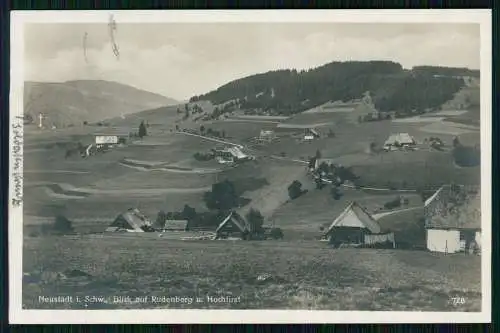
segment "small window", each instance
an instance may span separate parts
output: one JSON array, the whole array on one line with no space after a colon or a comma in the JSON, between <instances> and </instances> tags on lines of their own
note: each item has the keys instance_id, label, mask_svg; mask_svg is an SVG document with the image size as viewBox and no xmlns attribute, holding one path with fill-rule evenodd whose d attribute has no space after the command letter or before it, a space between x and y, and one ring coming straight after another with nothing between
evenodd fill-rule
<instances>
[{"instance_id":1,"label":"small window","mask_svg":"<svg viewBox=\"0 0 500 333\"><path fill-rule=\"evenodd\" d=\"M460 239L461 241L466 240L465 233L464 232L460 232Z\"/></svg>"}]
</instances>

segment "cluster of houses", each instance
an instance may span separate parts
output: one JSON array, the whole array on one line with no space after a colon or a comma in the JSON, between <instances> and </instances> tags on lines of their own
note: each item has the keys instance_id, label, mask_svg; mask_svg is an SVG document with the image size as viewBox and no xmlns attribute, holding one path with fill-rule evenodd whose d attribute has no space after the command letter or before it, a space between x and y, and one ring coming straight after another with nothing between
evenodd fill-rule
<instances>
[{"instance_id":1,"label":"cluster of houses","mask_svg":"<svg viewBox=\"0 0 500 333\"><path fill-rule=\"evenodd\" d=\"M438 190L429 198L425 202L424 208L425 226L425 239L427 250L449 254L461 252L479 254L481 247L481 226L480 195L477 189L454 185L445 185ZM373 216L357 202L353 201L347 204L345 208L332 222L320 237L322 241L327 241L334 247L375 247L396 248L397 244L394 232L384 230ZM144 232L159 231L163 232L188 230L188 220L167 220L162 228L154 228L152 222L137 209L129 209L117 217L105 231L110 232ZM211 239L223 239L232 238L247 239L251 231L250 225L238 212L232 211L220 222Z\"/></svg>"}]
</instances>

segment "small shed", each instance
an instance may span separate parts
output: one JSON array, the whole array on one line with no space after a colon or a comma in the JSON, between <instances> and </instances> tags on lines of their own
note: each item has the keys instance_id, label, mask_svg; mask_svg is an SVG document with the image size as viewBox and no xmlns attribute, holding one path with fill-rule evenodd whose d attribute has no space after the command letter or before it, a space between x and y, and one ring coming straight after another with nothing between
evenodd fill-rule
<instances>
[{"instance_id":1,"label":"small shed","mask_svg":"<svg viewBox=\"0 0 500 333\"><path fill-rule=\"evenodd\" d=\"M383 233L381 227L373 217L363 208L355 202L351 202L337 218L332 223L322 237L329 239L330 243L335 245L346 244L351 244L372 246L378 244L392 244L392 247L395 247L394 233Z\"/></svg>"},{"instance_id":2,"label":"small shed","mask_svg":"<svg viewBox=\"0 0 500 333\"><path fill-rule=\"evenodd\" d=\"M163 231L186 231L188 228L188 220L166 220L164 226Z\"/></svg>"}]
</instances>

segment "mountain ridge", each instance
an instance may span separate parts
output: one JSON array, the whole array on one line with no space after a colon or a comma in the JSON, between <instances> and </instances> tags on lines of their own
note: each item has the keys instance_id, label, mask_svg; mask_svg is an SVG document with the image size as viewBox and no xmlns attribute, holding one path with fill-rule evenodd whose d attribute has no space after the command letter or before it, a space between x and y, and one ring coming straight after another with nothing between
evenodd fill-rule
<instances>
[{"instance_id":1,"label":"mountain ridge","mask_svg":"<svg viewBox=\"0 0 500 333\"><path fill-rule=\"evenodd\" d=\"M61 127L74 126L138 112L154 108L179 104L175 99L117 82L105 80L71 80L63 82L47 82L25 81L24 90L24 115L36 124L40 113L44 115L44 126L52 126Z\"/></svg>"}]
</instances>

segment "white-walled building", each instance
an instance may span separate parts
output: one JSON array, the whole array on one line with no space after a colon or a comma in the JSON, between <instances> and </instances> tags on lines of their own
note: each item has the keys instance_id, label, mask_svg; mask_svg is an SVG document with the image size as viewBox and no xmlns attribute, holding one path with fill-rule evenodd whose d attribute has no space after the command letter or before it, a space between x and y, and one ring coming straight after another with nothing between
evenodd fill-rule
<instances>
[{"instance_id":1,"label":"white-walled building","mask_svg":"<svg viewBox=\"0 0 500 333\"><path fill-rule=\"evenodd\" d=\"M428 251L450 253L479 251L481 248L481 225L480 194L479 190L456 185L447 185L442 187L426 200L424 209L425 213L426 241Z\"/></svg>"}]
</instances>

